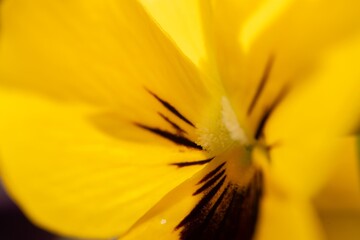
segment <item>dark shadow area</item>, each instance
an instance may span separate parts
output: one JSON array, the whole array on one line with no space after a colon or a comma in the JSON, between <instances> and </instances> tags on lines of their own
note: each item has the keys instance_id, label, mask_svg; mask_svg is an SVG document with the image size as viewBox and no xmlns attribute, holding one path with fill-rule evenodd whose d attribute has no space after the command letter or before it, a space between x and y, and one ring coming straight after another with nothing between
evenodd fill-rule
<instances>
[{"instance_id":1,"label":"dark shadow area","mask_svg":"<svg viewBox=\"0 0 360 240\"><path fill-rule=\"evenodd\" d=\"M38 228L31 223L24 215L19 209L9 198L6 194L1 185L0 186L0 239L7 240L55 240L56 238L55 236L45 231Z\"/></svg>"}]
</instances>

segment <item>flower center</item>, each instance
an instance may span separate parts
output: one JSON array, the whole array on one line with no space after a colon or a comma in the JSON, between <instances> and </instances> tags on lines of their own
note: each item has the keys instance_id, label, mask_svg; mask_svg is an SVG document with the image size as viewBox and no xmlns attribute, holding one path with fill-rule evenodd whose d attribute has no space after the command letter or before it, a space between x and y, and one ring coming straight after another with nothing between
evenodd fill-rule
<instances>
[{"instance_id":1,"label":"flower center","mask_svg":"<svg viewBox=\"0 0 360 240\"><path fill-rule=\"evenodd\" d=\"M133 122L138 127L173 143L182 148L184 147L197 151L203 151L207 157L193 161L178 161L168 164L180 169L196 166L204 165L204 175L197 180L192 196L197 198L197 203L192 209L176 226L174 230L179 232L180 240L195 239L247 239L252 239L257 221L259 206L263 191L263 173L251 160L253 141L241 125L227 97L222 97L212 105L205 109L204 118L194 123L169 102L152 92L148 90L149 94L164 107L162 112L158 112L159 116L167 123L170 129L149 125L139 122ZM164 220L159 223L164 225Z\"/></svg>"},{"instance_id":2,"label":"flower center","mask_svg":"<svg viewBox=\"0 0 360 240\"><path fill-rule=\"evenodd\" d=\"M220 101L219 107L208 116L211 121L206 124L203 124L207 127L199 127L197 136L199 136L196 142L200 145L204 147L211 155L218 155L229 150L230 149L236 147L246 149L251 149L251 142L246 132L239 122L230 102L227 97L223 96Z\"/></svg>"},{"instance_id":3,"label":"flower center","mask_svg":"<svg viewBox=\"0 0 360 240\"><path fill-rule=\"evenodd\" d=\"M228 99L226 97L222 97L221 102L222 109L221 114L222 118L222 122L228 131L229 135L232 140L237 141L244 145L248 145L249 141L243 129L240 125L234 111L233 110Z\"/></svg>"}]
</instances>

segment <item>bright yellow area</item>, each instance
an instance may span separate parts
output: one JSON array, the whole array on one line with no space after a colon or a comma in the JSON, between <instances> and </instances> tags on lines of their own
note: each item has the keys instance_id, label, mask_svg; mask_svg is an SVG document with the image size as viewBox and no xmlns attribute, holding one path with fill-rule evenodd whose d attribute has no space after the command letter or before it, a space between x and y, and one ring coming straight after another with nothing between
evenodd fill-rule
<instances>
[{"instance_id":1,"label":"bright yellow area","mask_svg":"<svg viewBox=\"0 0 360 240\"><path fill-rule=\"evenodd\" d=\"M276 144L270 153L272 160L272 176L278 179L279 184L304 195L316 193L329 175L329 171L335 167L338 158L341 158L342 137L354 131L357 126L360 115L360 96L357 91L360 87L360 72L357 66L360 54L360 37L349 42L343 43L327 54L316 72L309 77L308 81L304 81L302 85L298 85L281 104L270 120L265 132L269 144Z\"/></svg>"},{"instance_id":2,"label":"bright yellow area","mask_svg":"<svg viewBox=\"0 0 360 240\"><path fill-rule=\"evenodd\" d=\"M341 156L337 160L337 164L335 169L329 178L326 184L316 196L315 201L315 205L319 213L321 222L326 232L328 238L332 240L340 239L349 240L358 239L360 236L360 231L359 227L360 221L360 183L359 150L357 142L358 138L353 137L346 139Z\"/></svg>"},{"instance_id":3,"label":"bright yellow area","mask_svg":"<svg viewBox=\"0 0 360 240\"><path fill-rule=\"evenodd\" d=\"M323 233L322 234L320 224L313 209L309 202L299 199L287 199L280 196L272 195L271 194L263 199L261 206L260 217L259 223L255 237L256 240L288 239L301 240L316 240L325 239Z\"/></svg>"},{"instance_id":4,"label":"bright yellow area","mask_svg":"<svg viewBox=\"0 0 360 240\"><path fill-rule=\"evenodd\" d=\"M98 130L88 118L97 110L78 104L67 105L26 94L9 94L2 91L0 100L1 106L1 118L0 131L2 136L0 141L2 161L0 168L4 170L2 177L10 193L25 211L35 222L48 229L61 234L83 237L106 238L119 235L125 231L149 209L159 201L161 197L199 170L201 166L182 169L168 165L174 162L192 161L204 159L204 155L197 151L180 152L178 148L167 146L158 146L154 144L133 143L115 138ZM153 142L157 141L154 136Z\"/></svg>"},{"instance_id":5,"label":"bright yellow area","mask_svg":"<svg viewBox=\"0 0 360 240\"><path fill-rule=\"evenodd\" d=\"M105 238L112 237L124 232L165 194L197 171L201 167L194 167L180 171L169 163L205 159L204 154L177 147L171 142L135 127L134 122L141 122L150 126L171 129L157 113L162 112L189 131L189 137L194 138L193 129L177 119L149 93L144 88L149 89L170 103L195 124L203 119L204 106L210 103L210 96L217 95L217 90L211 92L205 77L181 54L151 20L141 6L134 1L69 1L15 0L4 2L1 8L0 81L1 93L0 97L1 115L0 119L2 169L6 169L2 176L11 194L28 215L38 224L48 229L62 234L81 237Z\"/></svg>"},{"instance_id":6,"label":"bright yellow area","mask_svg":"<svg viewBox=\"0 0 360 240\"><path fill-rule=\"evenodd\" d=\"M118 239L130 240L145 239L143 240L162 239L167 240L178 239L179 235L179 231L174 231L175 228L193 208L201 198L201 195L195 196L190 195L198 189L196 185L199 181L214 165L210 163L210 165L181 184L164 196L164 198L160 201L148 212L142 217L124 237Z\"/></svg>"},{"instance_id":7,"label":"bright yellow area","mask_svg":"<svg viewBox=\"0 0 360 240\"><path fill-rule=\"evenodd\" d=\"M216 77L216 66L214 65L212 40L211 31L211 18L212 10L209 1L199 0L175 0L171 1L157 0L141 0L141 2L159 25L177 45L184 53L188 57L199 67L205 72L203 73L209 75L212 77Z\"/></svg>"},{"instance_id":8,"label":"bright yellow area","mask_svg":"<svg viewBox=\"0 0 360 240\"><path fill-rule=\"evenodd\" d=\"M121 109L126 113L150 111L155 111L147 106L154 102L144 88L149 89L173 104L182 113L194 122L200 119L203 107L208 100L211 94L218 94L208 86L206 78L196 69L194 65L181 54L151 20L141 6L134 1L116 1L112 0L98 1L41 1L15 0L5 2L2 7L2 30L0 67L1 79L0 85L28 90L60 100L85 102L109 108Z\"/></svg>"},{"instance_id":9,"label":"bright yellow area","mask_svg":"<svg viewBox=\"0 0 360 240\"><path fill-rule=\"evenodd\" d=\"M278 15L282 14L291 3L294 0L265 0L261 5L250 18L246 20L240 32L239 39L243 51L247 52L252 42L268 27L273 23Z\"/></svg>"},{"instance_id":10,"label":"bright yellow area","mask_svg":"<svg viewBox=\"0 0 360 240\"><path fill-rule=\"evenodd\" d=\"M175 168L169 163L204 159L206 154L175 147L172 143L136 128L132 122L141 121L150 126L163 127L164 123L158 113L167 110L144 89L149 89L173 105L199 127L196 132L188 126L190 138L195 138L204 129L216 139L224 131L221 121L221 97L226 95L218 80L219 73L240 122L246 129L246 133L254 131L262 114L287 82L294 89L274 113L265 130L266 143L275 144L269 155L269 163L265 164L266 182L266 194L262 204L257 239L318 239L322 237L309 200L325 184L341 157L342 143L337 137L350 133L358 123L360 116L360 71L359 2L350 0L341 1L283 1L279 0L249 1L212 1L211 7L202 1L142 1L150 15L136 1L94 0L62 1L28 0L3 1L1 8L0 77L0 119L2 176L11 194L28 215L38 224L58 233L83 237L114 237L124 233L135 224L127 238L132 239L176 238L173 228L198 201L198 197L192 197L196 182L208 172L209 167L200 172L201 166L182 169ZM267 61L274 56L274 65L266 88L252 116L246 116L246 111L260 81ZM236 176L236 171L230 166L229 174Z\"/></svg>"},{"instance_id":11,"label":"bright yellow area","mask_svg":"<svg viewBox=\"0 0 360 240\"><path fill-rule=\"evenodd\" d=\"M337 212L341 211L350 212L360 215L360 161L359 163L360 155L356 137L349 137L342 141L341 155L336 162L336 167L329 177L321 191L316 195L315 202L320 211L324 212L331 211Z\"/></svg>"},{"instance_id":12,"label":"bright yellow area","mask_svg":"<svg viewBox=\"0 0 360 240\"><path fill-rule=\"evenodd\" d=\"M313 74L312 70L317 69L319 63L327 58L323 56L329 49L344 46L359 34L360 28L360 20L358 12L360 2L352 0L339 1L333 0L284 1L219 1L214 12L216 33L217 59L220 74L230 98L236 109L240 122L252 131L254 131L263 112L276 97L284 86L288 85L292 86L308 78L308 74ZM272 57L274 61L270 73L268 83L260 97L256 108L250 117L245 114L264 74L267 63ZM255 20L256 28L249 27L249 31L254 31L254 37L249 38L248 49L242 49L244 39L240 39L248 24L252 25Z\"/></svg>"}]
</instances>

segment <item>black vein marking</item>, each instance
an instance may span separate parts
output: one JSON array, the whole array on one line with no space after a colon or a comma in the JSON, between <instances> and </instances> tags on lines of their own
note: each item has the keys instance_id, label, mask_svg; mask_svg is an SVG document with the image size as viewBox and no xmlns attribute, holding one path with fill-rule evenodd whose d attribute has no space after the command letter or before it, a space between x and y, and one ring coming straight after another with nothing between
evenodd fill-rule
<instances>
[{"instance_id":1,"label":"black vein marking","mask_svg":"<svg viewBox=\"0 0 360 240\"><path fill-rule=\"evenodd\" d=\"M273 66L274 58L275 57L271 56L268 61L265 68L261 79L256 92L249 106L247 113L247 115L251 115L251 114L255 107L257 102L258 102L260 96L263 91L267 81L269 78L272 67Z\"/></svg>"},{"instance_id":2,"label":"black vein marking","mask_svg":"<svg viewBox=\"0 0 360 240\"><path fill-rule=\"evenodd\" d=\"M244 188L240 188L239 186L233 185L233 194L230 203L229 203L222 220L219 224L217 230L213 239L218 239L249 240L253 237L255 230L258 215L259 211L259 205L262 194L262 175L259 171L254 177L251 182L248 186Z\"/></svg>"},{"instance_id":3,"label":"black vein marking","mask_svg":"<svg viewBox=\"0 0 360 240\"><path fill-rule=\"evenodd\" d=\"M151 127L138 123L133 123L137 126L143 129L151 132L159 136L171 141L176 144L195 149L202 150L203 150L202 146L198 145L185 137L176 135L167 131L156 128Z\"/></svg>"},{"instance_id":4,"label":"black vein marking","mask_svg":"<svg viewBox=\"0 0 360 240\"><path fill-rule=\"evenodd\" d=\"M233 221L235 217L231 215L235 212L236 212L236 208L238 205L242 200L242 195L239 194L239 190L237 186L235 185L230 184L227 186L231 186L232 193L230 197L229 198L228 204L224 211L223 218L220 222L219 225L219 229L225 229L229 228L225 226L230 226L231 231L229 232L234 232L234 229L231 229L231 221ZM217 235L216 235L215 239L227 239L227 233L218 231ZM234 227L237 224L233 224Z\"/></svg>"},{"instance_id":5,"label":"black vein marking","mask_svg":"<svg viewBox=\"0 0 360 240\"><path fill-rule=\"evenodd\" d=\"M271 144L265 146L266 151L269 152L275 148L276 148L282 145L282 142L279 140Z\"/></svg>"},{"instance_id":6,"label":"black vein marking","mask_svg":"<svg viewBox=\"0 0 360 240\"><path fill-rule=\"evenodd\" d=\"M225 169L223 170L219 173L210 179L204 184L203 185L203 186L196 190L193 194L194 196L199 194L201 193L210 187L218 181L225 173Z\"/></svg>"},{"instance_id":7,"label":"black vein marking","mask_svg":"<svg viewBox=\"0 0 360 240\"><path fill-rule=\"evenodd\" d=\"M204 195L197 205L193 209L178 225L175 230L181 229L180 236L180 240L250 240L253 238L259 211L259 205L262 194L263 183L262 172L256 171L249 183L245 186L241 186L229 182L223 187L226 175L211 190L205 191Z\"/></svg>"},{"instance_id":8,"label":"black vein marking","mask_svg":"<svg viewBox=\"0 0 360 240\"><path fill-rule=\"evenodd\" d=\"M227 185L225 189L218 198L214 204L210 207L209 211L206 215L201 224L193 226L192 227L191 225L192 229L188 229L187 232L188 237L184 239L211 239L211 234L212 234L208 229L212 227L214 218L218 218L217 217L216 215L217 211L221 211L221 205L226 197L230 188L230 185Z\"/></svg>"},{"instance_id":9,"label":"black vein marking","mask_svg":"<svg viewBox=\"0 0 360 240\"><path fill-rule=\"evenodd\" d=\"M255 139L257 140L261 137L265 126L269 118L279 104L284 98L285 96L288 92L288 88L286 87L285 87L283 89L277 97L270 106L265 110L263 115L259 122L259 123L255 132Z\"/></svg>"},{"instance_id":10,"label":"black vein marking","mask_svg":"<svg viewBox=\"0 0 360 240\"><path fill-rule=\"evenodd\" d=\"M180 162L172 163L169 165L174 165L180 168L185 167L197 165L202 165L210 162L213 158L209 158L209 159L202 160L189 162Z\"/></svg>"},{"instance_id":11,"label":"black vein marking","mask_svg":"<svg viewBox=\"0 0 360 240\"><path fill-rule=\"evenodd\" d=\"M213 217L221 204L224 198L228 192L230 188L230 186L232 185L228 184L225 189L215 203L212 207L208 214L207 215L203 224L202 223L203 229L201 230L205 230L204 227L209 225L210 222Z\"/></svg>"},{"instance_id":12,"label":"black vein marking","mask_svg":"<svg viewBox=\"0 0 360 240\"><path fill-rule=\"evenodd\" d=\"M255 139L258 140L261 136L262 134L267 121L269 118L273 110L274 109L270 108L266 110L263 115L257 127L255 134Z\"/></svg>"},{"instance_id":13,"label":"black vein marking","mask_svg":"<svg viewBox=\"0 0 360 240\"><path fill-rule=\"evenodd\" d=\"M203 216L202 214L204 206L208 206L212 203L211 202L212 199L219 190L223 184L225 180L226 176L222 176L224 177L207 193L204 196L200 201L188 215L176 226L175 230L177 230L182 227L186 225L191 225L192 222L196 222L198 217ZM180 238L183 239L187 239L185 238Z\"/></svg>"},{"instance_id":14,"label":"black vein marking","mask_svg":"<svg viewBox=\"0 0 360 240\"><path fill-rule=\"evenodd\" d=\"M178 134L183 135L181 134L185 134L188 133L184 130L178 125L172 121L167 117L161 113L159 112L157 113L167 122L176 130Z\"/></svg>"},{"instance_id":15,"label":"black vein marking","mask_svg":"<svg viewBox=\"0 0 360 240\"><path fill-rule=\"evenodd\" d=\"M195 125L185 117L173 106L168 102L162 99L154 93L147 89L146 89L151 95L159 101L162 105L179 118L191 126L195 128Z\"/></svg>"},{"instance_id":16,"label":"black vein marking","mask_svg":"<svg viewBox=\"0 0 360 240\"><path fill-rule=\"evenodd\" d=\"M241 192L243 201L241 205L240 209L236 210L240 213L238 229L236 229L238 238L238 240L241 235L241 239L251 239L254 234L257 220L258 217L260 200L262 195L263 182L263 178L261 172L257 172L250 184L245 190L242 194Z\"/></svg>"},{"instance_id":17,"label":"black vein marking","mask_svg":"<svg viewBox=\"0 0 360 240\"><path fill-rule=\"evenodd\" d=\"M214 175L224 166L226 162L224 162L221 164L213 170L206 175L205 176L205 177L200 180L197 184L198 185L206 181L207 181Z\"/></svg>"}]
</instances>

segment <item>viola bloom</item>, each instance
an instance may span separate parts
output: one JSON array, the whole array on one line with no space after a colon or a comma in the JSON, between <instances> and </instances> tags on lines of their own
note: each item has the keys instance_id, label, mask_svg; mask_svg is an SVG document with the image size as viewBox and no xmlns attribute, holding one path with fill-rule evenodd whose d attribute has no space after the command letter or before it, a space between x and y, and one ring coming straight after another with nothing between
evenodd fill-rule
<instances>
[{"instance_id":1,"label":"viola bloom","mask_svg":"<svg viewBox=\"0 0 360 240\"><path fill-rule=\"evenodd\" d=\"M265 0L261 1L125 0L74 0L70 1L20 0L3 0L1 5L0 68L0 132L1 176L10 194L34 222L51 231L68 236L91 238L147 239L320 239L324 236L311 202L337 166L342 164L343 155L353 164L357 158L355 138L350 136L358 127L360 112L360 70L357 65L360 60L360 2L351 0L339 1L325 1ZM360 197L356 189L353 197Z\"/></svg>"}]
</instances>

